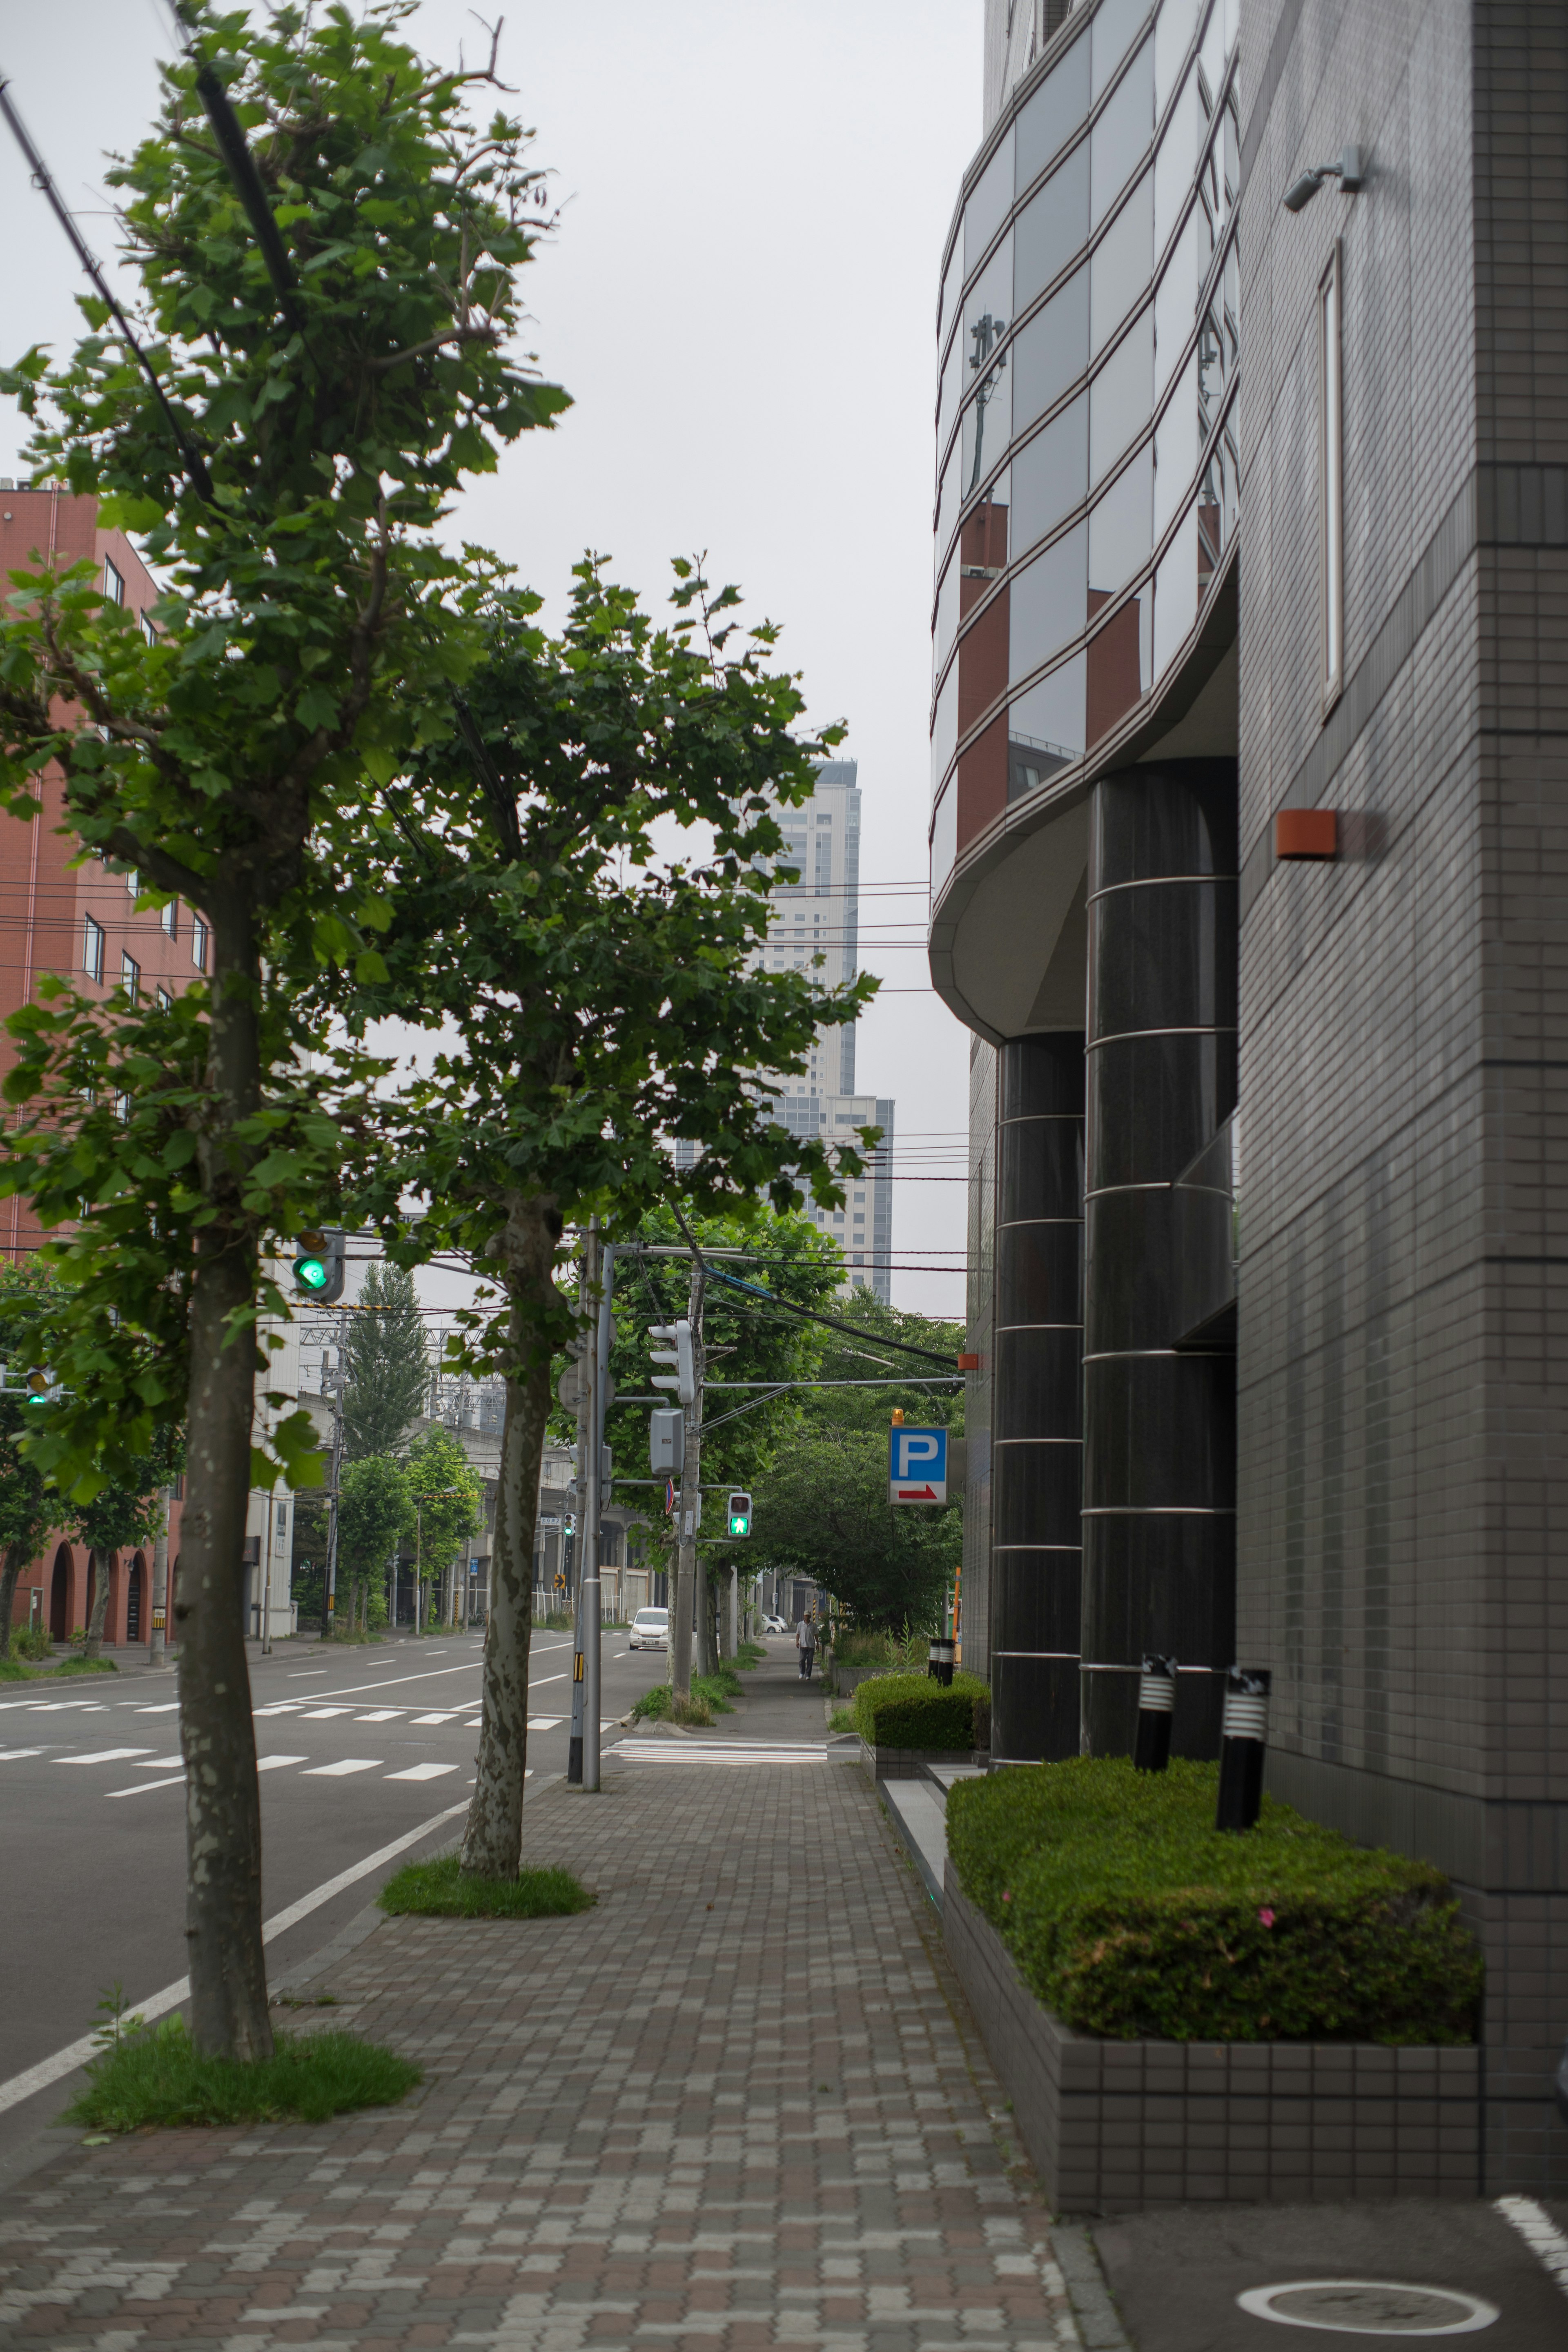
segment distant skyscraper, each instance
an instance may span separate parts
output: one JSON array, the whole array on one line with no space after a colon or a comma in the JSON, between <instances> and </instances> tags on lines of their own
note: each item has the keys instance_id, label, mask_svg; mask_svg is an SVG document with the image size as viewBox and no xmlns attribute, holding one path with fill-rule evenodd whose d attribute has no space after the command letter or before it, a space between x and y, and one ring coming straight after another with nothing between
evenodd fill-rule
<instances>
[{"instance_id":1,"label":"distant skyscraper","mask_svg":"<svg viewBox=\"0 0 1568 2352\"><path fill-rule=\"evenodd\" d=\"M860 798L853 760L821 762L813 798L806 805L774 808L786 844L779 864L797 873L799 879L774 887L767 942L757 950L757 962L765 971L814 970L824 986L837 987L853 980L858 972L858 889ZM868 1287L886 1303L890 1300L891 1213L890 1169L894 1104L856 1092L856 1027L819 1028L805 1073L778 1076L778 1116L794 1134L849 1140L855 1128L875 1125L883 1138L866 1177L848 1186L843 1212L810 1211L821 1229L835 1235L846 1251L846 1288ZM677 1145L677 1165L690 1165L695 1147Z\"/></svg>"}]
</instances>

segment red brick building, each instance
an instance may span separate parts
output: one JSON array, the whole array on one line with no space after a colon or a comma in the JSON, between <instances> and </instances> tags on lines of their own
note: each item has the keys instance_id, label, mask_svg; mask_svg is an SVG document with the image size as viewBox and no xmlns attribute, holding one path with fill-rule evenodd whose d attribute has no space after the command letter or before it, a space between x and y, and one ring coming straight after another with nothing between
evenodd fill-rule
<instances>
[{"instance_id":1,"label":"red brick building","mask_svg":"<svg viewBox=\"0 0 1568 2352\"><path fill-rule=\"evenodd\" d=\"M64 783L52 772L43 779L40 816L30 823L0 812L0 1021L30 1001L42 976L58 972L100 994L125 980L143 992L174 994L206 965L207 928L195 911L179 903L161 911L135 909L135 878L92 857L79 865L79 845L64 826ZM98 568L106 592L136 614L144 614L156 598L155 583L123 532L99 528L96 500L52 489L17 488L0 478L0 573L14 572L89 559ZM17 1582L13 1622L41 1624L62 1639L89 1622L94 1581L86 1548L56 1531ZM146 1643L151 1630L152 1563L151 1548L110 1562L110 1592L104 1638L112 1643ZM16 1259L37 1247L43 1235L23 1201L0 1202L0 1249ZM0 1077L13 1060L9 1040L0 1028ZM180 1505L172 1513L171 1559L177 1555Z\"/></svg>"}]
</instances>

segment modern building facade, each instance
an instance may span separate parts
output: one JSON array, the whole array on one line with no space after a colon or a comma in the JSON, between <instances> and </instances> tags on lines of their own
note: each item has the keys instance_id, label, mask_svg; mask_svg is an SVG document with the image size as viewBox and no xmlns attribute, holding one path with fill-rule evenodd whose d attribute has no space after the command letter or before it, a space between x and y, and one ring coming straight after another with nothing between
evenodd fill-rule
<instances>
[{"instance_id":1,"label":"modern building facade","mask_svg":"<svg viewBox=\"0 0 1568 2352\"><path fill-rule=\"evenodd\" d=\"M786 845L778 864L795 877L774 885L767 939L756 952L760 969L813 971L824 988L845 986L858 975L861 798L854 760L820 762L813 796L805 805L773 809ZM868 1288L886 1303L891 1300L893 1100L856 1092L856 1025L819 1029L805 1073L777 1076L777 1116L793 1134L850 1141L856 1129L875 1125L882 1139L863 1177L848 1188L843 1212L809 1210L818 1226L842 1244L846 1257L845 1291ZM677 1161L689 1163L695 1146L677 1145Z\"/></svg>"},{"instance_id":2,"label":"modern building facade","mask_svg":"<svg viewBox=\"0 0 1568 2352\"><path fill-rule=\"evenodd\" d=\"M1552 1171L1568 1088L1561 868L1568 844L1568 416L1561 360L1568 315L1568 38L1560 11L1442 0L1401 12L1313 0L1088 0L1074 7L987 7L986 126L943 258L939 328L931 959L935 985L973 1032L969 1460L965 1664L989 1651L997 1753L1020 1759L1128 1748L1142 1656L1178 1659L1177 1748L1213 1756L1224 1666L1271 1669L1270 1785L1319 1820L1440 1864L1458 1886L1486 1950L1485 2185L1563 2192L1568 2155L1550 2083L1568 2024L1568 1750L1563 1331L1568 1207Z\"/></svg>"}]
</instances>

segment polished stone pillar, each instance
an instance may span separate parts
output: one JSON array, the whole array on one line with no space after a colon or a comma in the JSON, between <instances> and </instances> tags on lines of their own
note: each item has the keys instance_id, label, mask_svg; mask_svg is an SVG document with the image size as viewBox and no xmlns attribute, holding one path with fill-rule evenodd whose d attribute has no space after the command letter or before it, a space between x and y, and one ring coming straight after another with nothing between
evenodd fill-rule
<instances>
[{"instance_id":1,"label":"polished stone pillar","mask_svg":"<svg viewBox=\"0 0 1568 2352\"><path fill-rule=\"evenodd\" d=\"M1230 1214L1221 1195L1174 1183L1236 1106L1237 918L1236 763L1215 759L1131 768L1102 778L1094 788L1090 841L1084 1385L1082 1717L1089 1753L1132 1752L1140 1661L1147 1651L1173 1654L1180 1665L1173 1752L1203 1759L1217 1756L1224 1670L1233 1663L1235 1612L1235 1357L1225 1348L1180 1349L1184 1261L1214 1238L1193 1229Z\"/></svg>"},{"instance_id":2,"label":"polished stone pillar","mask_svg":"<svg viewBox=\"0 0 1568 2352\"><path fill-rule=\"evenodd\" d=\"M1082 1313L1081 1303L1085 1066L1083 1034L1067 1031L1012 1040L999 1047L993 1377L993 1520L991 1573L992 1756L998 1763L1054 1759L1079 1753Z\"/></svg>"}]
</instances>

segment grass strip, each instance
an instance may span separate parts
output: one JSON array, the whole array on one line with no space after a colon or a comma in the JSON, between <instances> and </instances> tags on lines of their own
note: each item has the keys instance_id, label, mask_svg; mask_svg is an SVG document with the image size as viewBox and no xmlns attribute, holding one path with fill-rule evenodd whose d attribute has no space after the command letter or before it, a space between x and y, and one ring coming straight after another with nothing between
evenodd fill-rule
<instances>
[{"instance_id":1,"label":"grass strip","mask_svg":"<svg viewBox=\"0 0 1568 2352\"><path fill-rule=\"evenodd\" d=\"M590 1908L596 1898L567 1870L554 1866L523 1868L514 1879L489 1879L462 1873L457 1853L404 1865L384 1886L376 1901L389 1914L473 1918L528 1918L569 1916Z\"/></svg>"},{"instance_id":2,"label":"grass strip","mask_svg":"<svg viewBox=\"0 0 1568 2352\"><path fill-rule=\"evenodd\" d=\"M338 2113L398 2103L422 2078L422 2070L408 2060L343 2032L300 2036L279 2033L272 2057L249 2063L199 2054L181 2018L165 2020L151 2030L128 2034L88 2067L88 2083L61 2120L102 2131L122 2133L147 2126L213 2126L295 2118L319 2123Z\"/></svg>"},{"instance_id":3,"label":"grass strip","mask_svg":"<svg viewBox=\"0 0 1568 2352\"><path fill-rule=\"evenodd\" d=\"M0 1657L0 1681L16 1681L55 1678L118 1672L117 1662L107 1658L88 1659L78 1657L68 1657L53 1665L34 1667L15 1657Z\"/></svg>"}]
</instances>

